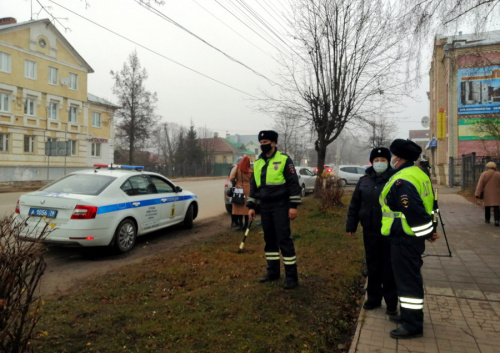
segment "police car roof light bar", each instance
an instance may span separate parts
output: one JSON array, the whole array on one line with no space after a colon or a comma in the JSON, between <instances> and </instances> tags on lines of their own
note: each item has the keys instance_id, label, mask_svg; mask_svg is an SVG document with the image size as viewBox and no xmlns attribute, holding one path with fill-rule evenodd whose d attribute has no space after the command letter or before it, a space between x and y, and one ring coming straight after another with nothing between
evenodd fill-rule
<instances>
[{"instance_id":1,"label":"police car roof light bar","mask_svg":"<svg viewBox=\"0 0 500 353\"><path fill-rule=\"evenodd\" d=\"M100 164L94 164L94 167L97 169L102 168L117 169L121 169L138 170L143 170L144 168L144 166L132 166L126 165Z\"/></svg>"}]
</instances>

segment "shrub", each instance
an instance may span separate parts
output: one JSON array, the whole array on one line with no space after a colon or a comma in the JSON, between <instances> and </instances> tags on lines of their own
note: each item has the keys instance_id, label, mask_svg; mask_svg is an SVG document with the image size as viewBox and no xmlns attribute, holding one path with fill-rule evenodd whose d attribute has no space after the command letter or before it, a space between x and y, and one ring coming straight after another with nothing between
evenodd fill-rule
<instances>
[{"instance_id":1,"label":"shrub","mask_svg":"<svg viewBox=\"0 0 500 353\"><path fill-rule=\"evenodd\" d=\"M44 249L39 243L48 232L46 227L38 234L36 234L36 242L24 242L18 238L22 231L27 231L25 223L16 222L12 216L4 216L0 221L0 352L11 353L17 353L34 352L29 345L29 339L33 337L33 333L40 316L41 298L35 294L38 285L46 267L43 256ZM29 232L36 232L34 229Z\"/></svg>"},{"instance_id":2,"label":"shrub","mask_svg":"<svg viewBox=\"0 0 500 353\"><path fill-rule=\"evenodd\" d=\"M316 186L316 196L319 196L320 202L320 210L324 213L336 207L343 205L342 201L342 197L344 194L344 188L340 180L336 176L329 173L323 170L322 174L317 177Z\"/></svg>"}]
</instances>

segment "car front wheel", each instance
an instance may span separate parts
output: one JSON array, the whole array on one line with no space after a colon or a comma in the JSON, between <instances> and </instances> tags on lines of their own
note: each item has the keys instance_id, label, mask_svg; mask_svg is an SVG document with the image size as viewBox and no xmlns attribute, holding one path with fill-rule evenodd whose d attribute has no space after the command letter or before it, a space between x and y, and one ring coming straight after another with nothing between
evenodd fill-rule
<instances>
[{"instance_id":1,"label":"car front wheel","mask_svg":"<svg viewBox=\"0 0 500 353\"><path fill-rule=\"evenodd\" d=\"M304 184L302 184L301 189L301 197L305 197L306 195L306 188Z\"/></svg>"},{"instance_id":2,"label":"car front wheel","mask_svg":"<svg viewBox=\"0 0 500 353\"><path fill-rule=\"evenodd\" d=\"M130 219L125 219L120 223L115 232L114 247L116 251L120 253L124 253L130 251L134 247L137 235L137 229L135 223Z\"/></svg>"},{"instance_id":3,"label":"car front wheel","mask_svg":"<svg viewBox=\"0 0 500 353\"><path fill-rule=\"evenodd\" d=\"M193 227L193 205L190 205L186 213L183 223L183 227L186 229L192 229Z\"/></svg>"},{"instance_id":4,"label":"car front wheel","mask_svg":"<svg viewBox=\"0 0 500 353\"><path fill-rule=\"evenodd\" d=\"M347 185L347 181L344 179L340 179L338 183L339 183L339 186L343 187Z\"/></svg>"}]
</instances>

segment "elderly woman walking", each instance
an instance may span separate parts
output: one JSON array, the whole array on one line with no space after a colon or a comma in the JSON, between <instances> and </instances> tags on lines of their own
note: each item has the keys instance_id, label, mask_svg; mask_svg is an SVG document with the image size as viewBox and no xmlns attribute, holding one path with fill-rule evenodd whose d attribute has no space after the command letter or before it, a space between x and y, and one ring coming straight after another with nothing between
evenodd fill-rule
<instances>
[{"instance_id":1,"label":"elderly woman walking","mask_svg":"<svg viewBox=\"0 0 500 353\"><path fill-rule=\"evenodd\" d=\"M478 182L475 193L476 198L483 200L483 204L485 208L485 222L490 224L491 212L492 207L494 211L494 216L495 226L500 226L500 212L499 208L500 204L500 172L497 171L497 165L493 162L488 162L486 165L486 170L481 175Z\"/></svg>"}]
</instances>

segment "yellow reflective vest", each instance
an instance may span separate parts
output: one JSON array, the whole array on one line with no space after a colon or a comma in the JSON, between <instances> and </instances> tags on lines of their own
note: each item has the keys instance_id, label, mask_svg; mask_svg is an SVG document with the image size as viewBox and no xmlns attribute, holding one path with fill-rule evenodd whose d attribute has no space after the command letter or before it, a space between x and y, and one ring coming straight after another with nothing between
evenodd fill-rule
<instances>
[{"instance_id":1,"label":"yellow reflective vest","mask_svg":"<svg viewBox=\"0 0 500 353\"><path fill-rule=\"evenodd\" d=\"M284 170L288 156L276 151L275 155L269 160L268 166L266 172L266 177L265 184L268 186L284 185L286 182L284 175ZM262 172L266 162L263 158L256 160L254 166L254 175L256 186L259 188L261 185L261 178Z\"/></svg>"},{"instance_id":2,"label":"yellow reflective vest","mask_svg":"<svg viewBox=\"0 0 500 353\"><path fill-rule=\"evenodd\" d=\"M430 236L433 232L433 224L432 220L434 197L429 177L417 166L413 166L411 167L405 168L393 175L385 185L379 198L379 201L382 208L382 225L381 234L386 236L390 234L393 223L395 219L401 219L402 227L406 234L414 236ZM386 203L386 198L393 185L398 179L406 180L414 186L418 192L423 203L425 210L430 216L430 221L410 227L403 213L401 212L394 212Z\"/></svg>"}]
</instances>

